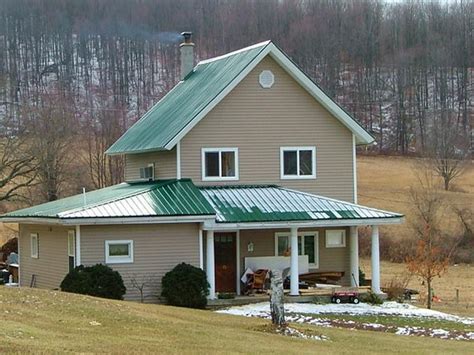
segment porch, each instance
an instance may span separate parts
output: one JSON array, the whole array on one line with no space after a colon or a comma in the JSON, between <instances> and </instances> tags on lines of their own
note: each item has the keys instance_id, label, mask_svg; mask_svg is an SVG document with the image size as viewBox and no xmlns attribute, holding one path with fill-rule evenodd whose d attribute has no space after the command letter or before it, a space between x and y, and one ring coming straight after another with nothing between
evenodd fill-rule
<instances>
[{"instance_id":1,"label":"porch","mask_svg":"<svg viewBox=\"0 0 474 355\"><path fill-rule=\"evenodd\" d=\"M232 294L239 296L247 296L246 301L256 298L269 289L269 270L280 270L286 287L285 293L290 297L319 296L330 296L334 287L360 287L359 278L358 232L357 226L350 227L342 226L325 228L321 227L312 228L308 227L301 228L295 227L288 229L243 229L235 231L226 231L212 230L202 231L202 266L207 275L210 288L209 299L217 299L219 293ZM372 226L372 268L374 272L372 276L372 290L380 295L379 226ZM259 281L266 286L254 290L247 281L258 270L267 270L264 276L266 280Z\"/></svg>"},{"instance_id":2,"label":"porch","mask_svg":"<svg viewBox=\"0 0 474 355\"><path fill-rule=\"evenodd\" d=\"M300 290L300 294L297 296L289 296L289 290L285 290L285 303L329 303L331 300L332 292L333 288L316 288L314 289L304 289ZM208 308L219 308L244 305L249 304L264 302L268 301L271 293L272 292L268 291L263 293L258 293L250 295L237 295L233 298L225 299L221 299L217 298L208 300ZM360 295L363 296L369 293L370 287L366 286L357 288Z\"/></svg>"},{"instance_id":3,"label":"porch","mask_svg":"<svg viewBox=\"0 0 474 355\"><path fill-rule=\"evenodd\" d=\"M203 223L200 233L200 258L201 266L206 272L210 288L209 299L216 300L218 293L235 293L240 301L245 285L245 274L255 272L260 269L276 269L288 275L289 297L302 297L305 293L311 297L318 295L327 296L333 291L325 288L322 293L318 289L302 290L300 281L307 279L309 273L320 272L341 274L341 278L335 282L339 286L359 287L358 226L370 226L372 238L372 290L380 295L379 225L402 223L403 215L274 186L236 186L232 187L201 187L201 191L216 211L217 219Z\"/></svg>"}]
</instances>

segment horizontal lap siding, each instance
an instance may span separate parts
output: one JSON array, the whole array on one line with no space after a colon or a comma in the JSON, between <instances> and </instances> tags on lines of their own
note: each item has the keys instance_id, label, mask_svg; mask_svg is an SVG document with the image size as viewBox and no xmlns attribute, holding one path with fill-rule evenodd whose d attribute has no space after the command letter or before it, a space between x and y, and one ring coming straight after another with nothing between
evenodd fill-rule
<instances>
[{"instance_id":1,"label":"horizontal lap siding","mask_svg":"<svg viewBox=\"0 0 474 355\"><path fill-rule=\"evenodd\" d=\"M349 237L349 231L346 227L340 229L346 229L346 247L336 248L326 248L325 243L325 229L304 229L307 231L315 231L319 232L319 268L315 271L340 271L346 273L340 283L346 285L350 285L350 266ZM282 230L242 230L240 233L240 248L241 264L240 276L245 270L245 257L250 257L275 256L275 233L280 232L290 232L284 229ZM254 251L249 253L247 247L251 241L254 245Z\"/></svg>"},{"instance_id":2,"label":"horizontal lap siding","mask_svg":"<svg viewBox=\"0 0 474 355\"><path fill-rule=\"evenodd\" d=\"M54 226L50 227L42 225L31 225L21 224L19 236L20 256L20 280L21 286L29 287L33 274L36 274L36 287L40 288L53 289L59 288L60 284L69 270L69 264L67 250L67 241L68 229L63 227ZM31 258L31 244L30 233L38 233L39 237L39 247L38 258Z\"/></svg>"},{"instance_id":3,"label":"horizontal lap siding","mask_svg":"<svg viewBox=\"0 0 474 355\"><path fill-rule=\"evenodd\" d=\"M199 267L199 255L198 224L129 225L117 226L85 226L81 228L81 246L82 262L85 266L100 263L105 263L105 240L134 240L134 262L127 264L109 264L113 269L119 272L124 280L127 290L126 299L139 301L140 297L139 291L131 286L131 280L134 276L137 281L147 280L151 282L145 289L146 302L156 302L161 291L161 280L165 273L169 271L179 263L184 262Z\"/></svg>"},{"instance_id":4,"label":"horizontal lap siding","mask_svg":"<svg viewBox=\"0 0 474 355\"><path fill-rule=\"evenodd\" d=\"M155 164L155 179L171 179L176 178L176 149L173 150L169 151L135 154L127 154L125 157L125 181L135 181L140 179L139 168L148 166L151 162Z\"/></svg>"},{"instance_id":5,"label":"horizontal lap siding","mask_svg":"<svg viewBox=\"0 0 474 355\"><path fill-rule=\"evenodd\" d=\"M220 103L181 140L182 176L192 178L196 184L208 185L223 184L218 182L201 182L201 147L239 147L239 169L240 181L231 183L248 184L264 184L271 183L308 192L353 202L352 133L320 105L302 88L272 59L267 57ZM316 146L317 154L317 180L280 180L280 146ZM268 68L275 74L275 85L270 89L262 89L258 81L259 72Z\"/></svg>"}]
</instances>

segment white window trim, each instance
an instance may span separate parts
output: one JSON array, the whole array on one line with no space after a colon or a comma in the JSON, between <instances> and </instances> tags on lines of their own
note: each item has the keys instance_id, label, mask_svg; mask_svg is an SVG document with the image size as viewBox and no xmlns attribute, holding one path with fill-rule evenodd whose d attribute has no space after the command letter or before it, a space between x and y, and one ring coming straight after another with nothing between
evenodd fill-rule
<instances>
[{"instance_id":1,"label":"white window trim","mask_svg":"<svg viewBox=\"0 0 474 355\"><path fill-rule=\"evenodd\" d=\"M145 168L152 168L152 176L149 178L143 178L139 177L139 180L142 181L150 181L150 180L154 181L155 179L155 164L153 163L149 163L145 166L143 166L139 167L139 176L140 174L140 169Z\"/></svg>"},{"instance_id":2,"label":"white window trim","mask_svg":"<svg viewBox=\"0 0 474 355\"><path fill-rule=\"evenodd\" d=\"M112 264L133 263L134 261L134 249L133 240L106 240L105 243L105 258L106 264ZM129 256L110 256L109 253L109 246L114 244L129 244L129 252L130 252Z\"/></svg>"},{"instance_id":3,"label":"white window trim","mask_svg":"<svg viewBox=\"0 0 474 355\"><path fill-rule=\"evenodd\" d=\"M76 255L76 244L75 231L73 230L69 230L68 233L68 256L71 257L75 257ZM70 246L71 248L70 242L72 236L72 253L70 253Z\"/></svg>"},{"instance_id":4,"label":"white window trim","mask_svg":"<svg viewBox=\"0 0 474 355\"><path fill-rule=\"evenodd\" d=\"M315 263L309 263L308 265L310 269L318 269L319 267L319 232L317 231L311 231L303 232L305 231L301 231L299 232L298 233L298 237L311 236L313 236L315 240ZM290 232L279 232L275 233L274 241L275 249L275 256L279 256L278 253L278 238L281 237L285 237L290 238ZM302 239L301 248L301 254L304 255L304 242Z\"/></svg>"},{"instance_id":5,"label":"white window trim","mask_svg":"<svg viewBox=\"0 0 474 355\"><path fill-rule=\"evenodd\" d=\"M346 247L346 230L344 229L331 229L325 231L325 247L328 248L341 248ZM328 244L328 234L332 232L339 232L337 233L343 232L343 240L342 244Z\"/></svg>"},{"instance_id":6,"label":"white window trim","mask_svg":"<svg viewBox=\"0 0 474 355\"><path fill-rule=\"evenodd\" d=\"M238 148L202 148L201 159L202 181L239 181L239 155ZM219 153L219 175L221 176L215 177L207 177L205 167L205 154L209 152ZM222 164L221 153L223 152L234 152L235 158L235 177L222 177Z\"/></svg>"},{"instance_id":7,"label":"white window trim","mask_svg":"<svg viewBox=\"0 0 474 355\"><path fill-rule=\"evenodd\" d=\"M316 179L316 146L299 146L297 147L280 147L280 180L289 180L296 179L294 180L305 179ZM284 151L297 151L297 175L284 175ZM299 152L303 150L308 150L312 151L312 175L300 175L300 165Z\"/></svg>"},{"instance_id":8,"label":"white window trim","mask_svg":"<svg viewBox=\"0 0 474 355\"><path fill-rule=\"evenodd\" d=\"M30 252L31 258L39 259L39 237L38 233L31 233L30 236ZM33 248L34 242L36 245L36 253L34 254L33 252Z\"/></svg>"}]
</instances>

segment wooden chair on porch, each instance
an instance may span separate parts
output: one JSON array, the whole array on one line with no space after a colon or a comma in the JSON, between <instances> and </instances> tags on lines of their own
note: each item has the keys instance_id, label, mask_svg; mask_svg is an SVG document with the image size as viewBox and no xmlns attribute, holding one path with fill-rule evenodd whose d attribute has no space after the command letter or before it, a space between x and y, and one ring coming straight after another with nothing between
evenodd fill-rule
<instances>
[{"instance_id":1,"label":"wooden chair on porch","mask_svg":"<svg viewBox=\"0 0 474 355\"><path fill-rule=\"evenodd\" d=\"M263 292L265 287L265 283L269 270L267 269L259 269L252 274L248 275L248 277L246 285L245 294L249 294L253 291L257 291Z\"/></svg>"}]
</instances>

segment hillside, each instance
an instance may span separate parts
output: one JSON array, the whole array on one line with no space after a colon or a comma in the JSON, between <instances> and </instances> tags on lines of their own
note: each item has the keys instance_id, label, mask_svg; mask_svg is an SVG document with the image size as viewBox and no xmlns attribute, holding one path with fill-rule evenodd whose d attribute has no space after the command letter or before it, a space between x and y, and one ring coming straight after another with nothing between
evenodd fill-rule
<instances>
[{"instance_id":1,"label":"hillside","mask_svg":"<svg viewBox=\"0 0 474 355\"><path fill-rule=\"evenodd\" d=\"M412 206L410 188L419 186L416 171L419 167L415 158L392 156L358 156L357 164L358 178L358 191L359 203L369 206L402 213L406 215L406 223L398 226L390 226L382 228L382 232L388 233L393 238L412 237L411 227L412 219ZM439 178L439 189L444 196L448 205L445 216L447 230L456 233L457 220L452 207L454 206L474 209L474 164L471 164L463 175L453 182L453 191L445 192L442 188L442 182Z\"/></svg>"},{"instance_id":2,"label":"hillside","mask_svg":"<svg viewBox=\"0 0 474 355\"><path fill-rule=\"evenodd\" d=\"M52 291L29 289L10 289L0 286L0 308L2 312L2 331L0 335L0 352L51 352L62 353L67 352L120 353L132 351L155 353L266 353L280 354L295 353L300 354L322 352L330 354L335 353L431 353L468 353L472 348L472 344L462 341L455 341L414 337L405 337L377 332L331 329L305 326L314 333L328 336L331 340L325 341L295 339L279 335L266 333L268 321L213 313L209 311L188 310L165 306L150 305L107 300Z\"/></svg>"}]
</instances>

